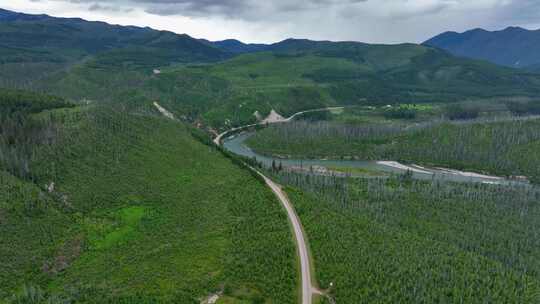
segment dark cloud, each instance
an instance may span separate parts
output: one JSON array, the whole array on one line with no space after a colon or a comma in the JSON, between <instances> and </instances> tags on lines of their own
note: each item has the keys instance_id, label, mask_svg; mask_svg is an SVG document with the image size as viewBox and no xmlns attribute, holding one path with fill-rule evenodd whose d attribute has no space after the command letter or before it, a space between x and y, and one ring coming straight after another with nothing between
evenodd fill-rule
<instances>
[{"instance_id":1,"label":"dark cloud","mask_svg":"<svg viewBox=\"0 0 540 304\"><path fill-rule=\"evenodd\" d=\"M507 23L518 24L524 25L533 24L537 25L540 24L540 1L536 0L520 0L518 1L513 1L507 5L505 9L498 12L497 17L494 21L499 22L503 21Z\"/></svg>"},{"instance_id":2,"label":"dark cloud","mask_svg":"<svg viewBox=\"0 0 540 304\"><path fill-rule=\"evenodd\" d=\"M217 15L231 17L239 17L256 8L247 0L186 0L133 0L134 4L142 5L146 12L158 15L176 15L199 16L210 16Z\"/></svg>"},{"instance_id":3,"label":"dark cloud","mask_svg":"<svg viewBox=\"0 0 540 304\"><path fill-rule=\"evenodd\" d=\"M343 6L348 6L369 1L367 0L261 0L55 0L81 4L87 4L89 9L94 10L122 11L126 9L130 9L139 8L151 14L168 16L171 15L178 15L198 17L205 17L218 16L246 20L252 20L264 17L269 17L270 14L301 12L312 10L322 10L328 8Z\"/></svg>"},{"instance_id":4,"label":"dark cloud","mask_svg":"<svg viewBox=\"0 0 540 304\"><path fill-rule=\"evenodd\" d=\"M272 0L274 1L266 0L131 0L132 3L141 4L146 7L148 11L154 11L158 13L171 14L193 14L197 15L218 14L242 18L247 14L270 13L301 11L340 5L350 5L367 1L369 0Z\"/></svg>"},{"instance_id":5,"label":"dark cloud","mask_svg":"<svg viewBox=\"0 0 540 304\"><path fill-rule=\"evenodd\" d=\"M131 8L116 6L111 6L103 5L98 3L94 3L88 7L89 12L90 11L100 11L118 13L128 13L134 10ZM32 0L35 1L37 0Z\"/></svg>"}]
</instances>

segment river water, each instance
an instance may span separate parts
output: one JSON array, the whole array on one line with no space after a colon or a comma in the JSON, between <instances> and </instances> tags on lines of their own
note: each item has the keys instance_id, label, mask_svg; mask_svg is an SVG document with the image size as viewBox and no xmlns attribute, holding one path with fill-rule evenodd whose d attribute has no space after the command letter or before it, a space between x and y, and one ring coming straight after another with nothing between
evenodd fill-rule
<instances>
[{"instance_id":1,"label":"river water","mask_svg":"<svg viewBox=\"0 0 540 304\"><path fill-rule=\"evenodd\" d=\"M273 162L280 164L284 167L292 167L308 169L312 167L329 167L350 168L354 173L354 169L364 169L373 172L378 172L394 174L403 174L411 170L413 178L424 180L431 180L435 179L459 182L470 182L490 184L517 185L525 185L529 183L525 181L512 180L496 177L464 172L434 168L429 168L411 165L409 166L393 162L362 161L356 160L322 160L300 159L282 159L274 158L258 154L248 147L244 142L255 132L244 132L223 140L223 147L234 154L250 158L255 158L266 166L271 166ZM351 176L355 176L353 172Z\"/></svg>"}]
</instances>

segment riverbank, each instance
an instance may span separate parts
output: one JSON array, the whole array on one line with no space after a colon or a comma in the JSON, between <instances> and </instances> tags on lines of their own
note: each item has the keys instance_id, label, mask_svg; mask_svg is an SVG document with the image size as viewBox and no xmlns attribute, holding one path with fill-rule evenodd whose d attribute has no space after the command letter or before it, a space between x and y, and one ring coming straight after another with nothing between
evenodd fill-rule
<instances>
[{"instance_id":1,"label":"riverbank","mask_svg":"<svg viewBox=\"0 0 540 304\"><path fill-rule=\"evenodd\" d=\"M494 179L488 177L497 177L523 181L527 179L534 183L540 180L540 158L536 157L540 148L540 119L528 119L497 122L445 123L427 124L415 128L399 125L347 125L331 122L295 122L272 126L256 133L247 139L246 143L256 154L274 158L344 161L395 161L400 160L400 164L415 164L431 168L437 171L444 171L448 175L456 175L469 178ZM425 171L418 167L400 168L415 171Z\"/></svg>"},{"instance_id":2,"label":"riverbank","mask_svg":"<svg viewBox=\"0 0 540 304\"><path fill-rule=\"evenodd\" d=\"M340 176L363 177L372 177L374 176L404 174L410 172L413 178L423 180L430 180L435 179L458 182L494 183L499 184L528 184L528 181L523 179L509 179L477 173L440 168L415 165L409 165L394 161L374 161L350 160L328 159L283 159L259 154L246 145L246 141L256 133L252 132L243 132L227 138L223 140L223 147L229 151L235 154L252 159L255 159L267 167L274 165L280 167L290 169L300 172ZM336 171L332 168L340 168Z\"/></svg>"}]
</instances>

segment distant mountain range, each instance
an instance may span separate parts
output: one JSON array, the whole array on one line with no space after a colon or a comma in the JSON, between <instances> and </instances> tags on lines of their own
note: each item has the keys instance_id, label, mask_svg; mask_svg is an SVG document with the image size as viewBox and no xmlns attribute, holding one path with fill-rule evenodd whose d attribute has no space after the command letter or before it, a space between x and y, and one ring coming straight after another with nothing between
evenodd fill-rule
<instances>
[{"instance_id":1,"label":"distant mountain range","mask_svg":"<svg viewBox=\"0 0 540 304\"><path fill-rule=\"evenodd\" d=\"M336 43L325 41L320 42L301 39L290 39L272 44L250 44L232 39L220 41L211 41L193 38L187 35L138 27L113 25L102 22L91 22L78 18L58 18L45 15L32 15L0 9L0 58L2 62L40 62L55 63L78 60L86 56L111 51L127 53L131 55L133 65L140 64L151 56L153 60L148 65L157 65L175 62L212 62L230 58L236 55L264 51L289 51L292 44L295 50L318 49L328 49L334 47ZM481 29L475 29L463 33L447 32L426 41L422 45L443 49L456 56L484 60L501 65L535 71L540 71L540 30L532 31L517 27L510 27L501 31L488 31ZM338 45L368 45L357 42L339 42Z\"/></svg>"},{"instance_id":2,"label":"distant mountain range","mask_svg":"<svg viewBox=\"0 0 540 304\"><path fill-rule=\"evenodd\" d=\"M252 53L265 51L282 52L296 52L320 50L325 49L339 47L344 45L348 45L353 48L360 46L368 46L369 44L358 42L341 42L321 41L317 41L305 39L298 39L290 38L279 42L270 44L258 44L244 43L238 40L231 39L220 41L214 41L214 42L202 39L201 41L224 51L236 54Z\"/></svg>"},{"instance_id":3,"label":"distant mountain range","mask_svg":"<svg viewBox=\"0 0 540 304\"><path fill-rule=\"evenodd\" d=\"M456 57L445 51L425 45L412 44L384 45L349 42L315 41L304 39L289 39L273 44L246 44L233 39L214 42L193 38L187 35L141 27L113 25L102 22L92 22L77 18L57 18L44 15L31 15L0 10L0 87L35 88L78 100L84 98L99 100L104 99L132 98L167 92L167 98L185 97L194 103L190 111L200 113L202 104L211 99L230 98L230 109L236 108L241 99L232 88L272 87L272 95L279 89L283 95L270 97L280 101L288 94L294 94L286 102L301 104L300 100L316 100L315 96L322 96L334 103L388 102L453 101L474 97L483 98L507 96L538 96L540 89L540 75L491 64L487 62ZM164 70L172 66L173 70L190 67L177 74L164 71L157 82L154 70ZM213 69L211 63L224 62L221 73ZM197 91L197 95L187 96L186 89ZM524 66L533 66L536 61L528 60ZM207 91L210 84L216 87L216 92ZM325 104L310 104L306 101L305 108L310 105L317 107ZM137 96L132 91L138 88ZM256 100L263 100L257 95Z\"/></svg>"},{"instance_id":4,"label":"distant mountain range","mask_svg":"<svg viewBox=\"0 0 540 304\"><path fill-rule=\"evenodd\" d=\"M0 58L2 62L23 61L57 63L78 60L87 56L113 51L131 54L131 61L136 64L142 60L152 59L151 65L162 64L169 62L210 62L229 58L234 54L203 43L187 35L181 35L167 31L160 31L142 27L112 25L102 22L92 22L77 18L58 18L45 15L31 15L4 10L0 10Z\"/></svg>"},{"instance_id":5,"label":"distant mountain range","mask_svg":"<svg viewBox=\"0 0 540 304\"><path fill-rule=\"evenodd\" d=\"M272 46L268 44L247 44L235 39L230 39L219 41L209 41L202 38L200 41L218 48L224 51L236 54L248 53L268 50Z\"/></svg>"},{"instance_id":6,"label":"distant mountain range","mask_svg":"<svg viewBox=\"0 0 540 304\"><path fill-rule=\"evenodd\" d=\"M422 45L442 49L456 56L488 61L500 65L532 71L540 72L540 30L532 31L517 27L509 27L501 31L488 31L481 29L475 29L463 33L451 32L446 32L426 41ZM296 50L305 49L332 47L338 44L343 45L347 44L352 45L363 44L358 42L344 42L314 41L303 39L289 39L273 44L247 44L237 40L231 39L213 42L205 40L200 40L206 43L229 53L238 54L266 51L288 51L292 44Z\"/></svg>"},{"instance_id":7,"label":"distant mountain range","mask_svg":"<svg viewBox=\"0 0 540 304\"><path fill-rule=\"evenodd\" d=\"M443 49L457 56L486 60L497 64L511 67L535 70L540 70L540 30L529 30L518 27L509 27L500 31L488 31L481 29L476 29L464 32L464 33L448 32L441 34L423 43L425 45Z\"/></svg>"},{"instance_id":8,"label":"distant mountain range","mask_svg":"<svg viewBox=\"0 0 540 304\"><path fill-rule=\"evenodd\" d=\"M47 15L33 15L21 13L5 10L0 8L0 21L9 21L26 20L24 21L41 20L49 19L53 17L51 17Z\"/></svg>"}]
</instances>

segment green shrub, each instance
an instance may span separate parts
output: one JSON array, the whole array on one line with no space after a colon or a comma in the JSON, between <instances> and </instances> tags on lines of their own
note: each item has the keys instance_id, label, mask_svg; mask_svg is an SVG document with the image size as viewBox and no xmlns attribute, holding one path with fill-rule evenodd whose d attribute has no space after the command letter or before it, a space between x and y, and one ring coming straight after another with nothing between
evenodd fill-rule
<instances>
[{"instance_id":1,"label":"green shrub","mask_svg":"<svg viewBox=\"0 0 540 304\"><path fill-rule=\"evenodd\" d=\"M417 116L418 111L412 108L402 107L396 107L394 108L390 108L383 111L383 114L385 118L390 119L415 119Z\"/></svg>"},{"instance_id":2,"label":"green shrub","mask_svg":"<svg viewBox=\"0 0 540 304\"><path fill-rule=\"evenodd\" d=\"M517 116L532 115L539 115L540 113L540 102L532 101L525 102L511 101L512 102L507 102L506 105L509 111L513 114Z\"/></svg>"},{"instance_id":3,"label":"green shrub","mask_svg":"<svg viewBox=\"0 0 540 304\"><path fill-rule=\"evenodd\" d=\"M446 117L451 120L469 120L473 119L478 118L480 114L480 110L478 107L470 106L466 106L457 104L453 104L446 107L445 112Z\"/></svg>"}]
</instances>

